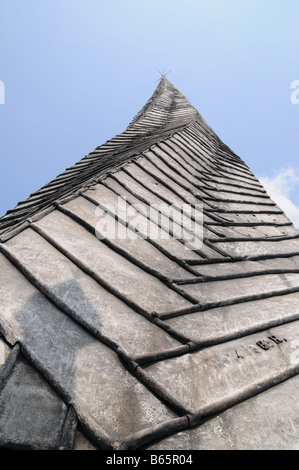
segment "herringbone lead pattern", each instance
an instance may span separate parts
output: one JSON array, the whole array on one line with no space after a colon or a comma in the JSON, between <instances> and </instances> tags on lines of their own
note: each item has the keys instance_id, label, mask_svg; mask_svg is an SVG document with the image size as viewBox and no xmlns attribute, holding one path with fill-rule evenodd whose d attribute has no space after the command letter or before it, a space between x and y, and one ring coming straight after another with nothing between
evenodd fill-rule
<instances>
[{"instance_id":1,"label":"herringbone lead pattern","mask_svg":"<svg viewBox=\"0 0 299 470\"><path fill-rule=\"evenodd\" d=\"M124 132L96 149L0 219L0 332L0 442L3 447L43 449L97 448L102 449L298 449L299 435L298 375L299 367L299 234L290 221L270 198L245 163L225 146L183 95L163 76L153 95ZM189 231L173 220L169 237L164 236L168 228L162 221L154 222L150 216L152 205L163 203L178 211L186 203L195 211L199 203L203 209L203 225L194 226L203 237L203 243L192 250L185 249ZM106 212L108 220L114 220L120 237L99 238L96 234L99 210ZM138 235L129 215L132 204L139 205ZM147 237L158 231L159 237Z\"/></svg>"}]
</instances>

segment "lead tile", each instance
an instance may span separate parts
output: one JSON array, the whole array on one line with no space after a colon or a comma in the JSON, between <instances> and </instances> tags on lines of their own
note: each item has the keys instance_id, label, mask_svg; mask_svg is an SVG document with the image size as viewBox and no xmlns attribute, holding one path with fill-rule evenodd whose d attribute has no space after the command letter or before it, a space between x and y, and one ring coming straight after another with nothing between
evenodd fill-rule
<instances>
[{"instance_id":1,"label":"lead tile","mask_svg":"<svg viewBox=\"0 0 299 470\"><path fill-rule=\"evenodd\" d=\"M178 343L172 338L105 289L68 259L39 235L31 230L23 232L6 244L8 248L25 268L29 271L36 281L48 294L52 295L54 300L81 321L86 322L91 328L115 342L130 356L166 350L176 347ZM3 261L3 268L8 264Z\"/></svg>"},{"instance_id":2,"label":"lead tile","mask_svg":"<svg viewBox=\"0 0 299 470\"><path fill-rule=\"evenodd\" d=\"M162 387L166 393L195 415L202 414L211 414L238 401L249 397L253 392L297 373L299 369L299 347L298 336L299 320L256 334L211 347L175 358L156 363L146 368L146 372L150 378Z\"/></svg>"},{"instance_id":3,"label":"lead tile","mask_svg":"<svg viewBox=\"0 0 299 470\"><path fill-rule=\"evenodd\" d=\"M156 278L141 269L107 246L90 233L68 217L58 211L54 211L36 223L48 236L64 250L85 266L89 270L94 272L99 278L132 302L148 312L160 312L171 310L177 310L188 306L191 304L173 290L169 288Z\"/></svg>"},{"instance_id":4,"label":"lead tile","mask_svg":"<svg viewBox=\"0 0 299 470\"><path fill-rule=\"evenodd\" d=\"M283 322L291 321L299 318L299 292L294 293L281 296L275 296L259 300L244 302L232 305L223 306L176 317L171 319L165 320L173 329L190 340L197 344L220 342L255 331L265 329L279 324Z\"/></svg>"},{"instance_id":5,"label":"lead tile","mask_svg":"<svg viewBox=\"0 0 299 470\"><path fill-rule=\"evenodd\" d=\"M138 231L144 227L144 217L122 199L116 200L117 196L113 193L116 197L112 200L106 196L108 189L102 186L98 198L101 202L99 207L92 203L81 197L76 198L63 206L81 219L89 224L94 230L98 238L102 239L106 239L117 249L123 250L129 256L161 274L169 278L176 279L188 278L189 274L188 272L166 256L157 248L151 244L148 240L153 233L153 229L149 225L141 232L145 239L138 235L134 229L134 225ZM121 218L125 222L130 224L128 228L117 220L116 216ZM105 214L104 209L110 210L113 214ZM90 191L89 194L94 193Z\"/></svg>"},{"instance_id":6,"label":"lead tile","mask_svg":"<svg viewBox=\"0 0 299 470\"><path fill-rule=\"evenodd\" d=\"M260 275L231 279L191 284L187 284L183 286L183 290L187 292L199 300L202 305L209 304L215 302L220 302L224 304L229 301L234 301L248 298L249 301L251 296L263 297L261 296L270 295L279 292L287 291L294 288L299 290L299 273L288 273L284 274L278 274Z\"/></svg>"},{"instance_id":7,"label":"lead tile","mask_svg":"<svg viewBox=\"0 0 299 470\"><path fill-rule=\"evenodd\" d=\"M299 375L270 389L227 410L223 413L192 429L175 434L160 441L146 448L153 452L167 450L177 452L181 451L226 450L272 450L276 451L283 450L299 450Z\"/></svg>"},{"instance_id":8,"label":"lead tile","mask_svg":"<svg viewBox=\"0 0 299 470\"><path fill-rule=\"evenodd\" d=\"M103 445L116 445L131 435L176 418L175 414L171 411L140 382L124 368L115 352L92 336L79 325L57 308L41 293L25 279L23 275L1 256L1 294L0 298L2 302L0 318L1 325L12 342L19 341L26 352L51 383L73 404L80 421Z\"/></svg>"},{"instance_id":9,"label":"lead tile","mask_svg":"<svg viewBox=\"0 0 299 470\"><path fill-rule=\"evenodd\" d=\"M67 412L67 407L55 392L32 366L22 358L15 366L6 383L0 395L0 442L6 445L13 444L13 446L27 446L33 449L52 450L57 446Z\"/></svg>"}]
</instances>

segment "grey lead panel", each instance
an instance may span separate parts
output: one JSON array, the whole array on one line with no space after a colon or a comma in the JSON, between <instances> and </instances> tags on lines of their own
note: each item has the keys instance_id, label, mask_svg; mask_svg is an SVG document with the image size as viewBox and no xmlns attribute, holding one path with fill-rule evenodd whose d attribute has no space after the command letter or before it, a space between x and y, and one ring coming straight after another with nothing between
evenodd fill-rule
<instances>
[{"instance_id":1,"label":"grey lead panel","mask_svg":"<svg viewBox=\"0 0 299 470\"><path fill-rule=\"evenodd\" d=\"M0 221L0 445L48 449L53 448L132 450L146 447L153 450L232 449L297 449L299 440L298 412L299 330L299 233L289 219L271 198L243 160L224 144L185 97L163 76L151 97L124 131L94 150L6 214Z\"/></svg>"},{"instance_id":2,"label":"grey lead panel","mask_svg":"<svg viewBox=\"0 0 299 470\"><path fill-rule=\"evenodd\" d=\"M67 412L67 407L61 399L34 368L30 366L28 362L21 358L14 367L5 386L0 395L0 443L15 448L27 448L45 450L53 450L57 447Z\"/></svg>"}]
</instances>

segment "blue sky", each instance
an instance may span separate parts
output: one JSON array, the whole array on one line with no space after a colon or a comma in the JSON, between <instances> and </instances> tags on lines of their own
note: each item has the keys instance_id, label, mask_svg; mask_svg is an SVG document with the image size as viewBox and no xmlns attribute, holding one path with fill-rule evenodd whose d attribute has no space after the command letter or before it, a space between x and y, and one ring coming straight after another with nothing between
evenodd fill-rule
<instances>
[{"instance_id":1,"label":"blue sky","mask_svg":"<svg viewBox=\"0 0 299 470\"><path fill-rule=\"evenodd\" d=\"M184 93L222 140L243 159L263 182L277 202L284 206L295 224L299 227L299 175L298 142L299 104L291 103L291 83L299 79L299 4L298 0L170 0L108 0L0 0L0 81L5 87L5 103L0 105L0 216L101 144L123 130L151 95L160 77L156 69L172 72L166 77Z\"/></svg>"}]
</instances>

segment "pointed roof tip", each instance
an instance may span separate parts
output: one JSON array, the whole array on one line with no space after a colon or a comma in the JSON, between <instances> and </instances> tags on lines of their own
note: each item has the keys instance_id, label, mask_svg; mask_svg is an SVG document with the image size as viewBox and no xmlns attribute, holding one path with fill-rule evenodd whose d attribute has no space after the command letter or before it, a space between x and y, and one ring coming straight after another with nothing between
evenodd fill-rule
<instances>
[{"instance_id":1,"label":"pointed roof tip","mask_svg":"<svg viewBox=\"0 0 299 470\"><path fill-rule=\"evenodd\" d=\"M135 116L129 125L130 128L138 123L139 125L145 116L151 120L153 111L154 113L158 108L160 115L160 120L161 128L165 127L165 123L179 118L177 112L184 109L186 111L185 115L181 114L180 116L181 120L181 126L185 125L199 113L182 92L169 81L164 74L161 77L158 84L154 90L151 96L140 111ZM157 122L156 117L155 120Z\"/></svg>"}]
</instances>

